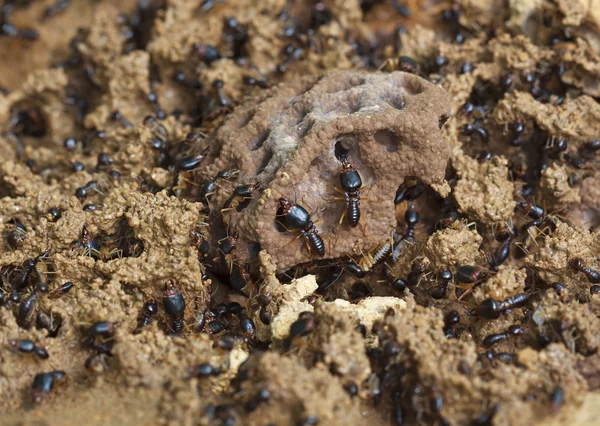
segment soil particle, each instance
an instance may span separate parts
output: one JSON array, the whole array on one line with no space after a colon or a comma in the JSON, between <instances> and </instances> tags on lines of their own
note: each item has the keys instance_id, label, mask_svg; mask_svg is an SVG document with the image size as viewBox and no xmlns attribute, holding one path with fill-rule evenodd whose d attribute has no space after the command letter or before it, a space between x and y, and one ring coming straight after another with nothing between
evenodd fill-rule
<instances>
[{"instance_id":1,"label":"soil particle","mask_svg":"<svg viewBox=\"0 0 600 426\"><path fill-rule=\"evenodd\" d=\"M542 171L542 177L540 183L540 189L545 200L548 204L546 208L550 211L557 211L565 207L571 203L579 203L581 200L579 188L571 188L569 185L569 171L567 167L563 165L554 164Z\"/></svg>"},{"instance_id":2,"label":"soil particle","mask_svg":"<svg viewBox=\"0 0 600 426\"><path fill-rule=\"evenodd\" d=\"M245 421L247 425L282 424L297 424L310 416L314 416L319 423L335 425L347 424L362 417L356 399L350 399L344 390L340 379L330 375L324 364L318 364L309 370L292 357L282 357L272 353L253 355L240 369L241 374L253 380L243 380L240 386L241 390L240 395L254 396L262 388L267 388L271 394L268 403L259 404L257 408L248 414ZM297 380L300 376L304 380Z\"/></svg>"},{"instance_id":3,"label":"soil particle","mask_svg":"<svg viewBox=\"0 0 600 426\"><path fill-rule=\"evenodd\" d=\"M561 345L551 345L539 352L529 349L527 355L519 353L519 361L527 365L526 370L505 363L487 372L495 381L489 381L480 376L481 367L476 361L477 357L474 344L469 342L446 339L442 331L443 325L442 315L417 306L414 311L388 317L379 337L384 346L391 341L397 342L401 347L393 363L399 366L408 360L418 360L413 369L400 378L403 387L408 393L417 416L437 416L430 409L430 395L437 394L443 402L439 415L452 423L466 424L482 414L482 407L498 406L493 420L495 424L513 424L517 418L534 420L544 415L549 395L559 382L574 404L582 400L580 393L586 389L586 383L580 375L571 373L578 357L571 354ZM530 394L536 395L536 402L525 404L521 401ZM513 397L521 394L521 398Z\"/></svg>"},{"instance_id":4,"label":"soil particle","mask_svg":"<svg viewBox=\"0 0 600 426\"><path fill-rule=\"evenodd\" d=\"M450 227L433 233L428 239L424 250L424 254L434 269L440 269L447 266L478 265L482 258L482 254L480 248L483 238L478 234L476 230L471 228L466 224L457 222L457 228Z\"/></svg>"},{"instance_id":5,"label":"soil particle","mask_svg":"<svg viewBox=\"0 0 600 426\"><path fill-rule=\"evenodd\" d=\"M496 300L505 300L514 296L515 294L523 292L527 275L526 271L522 268L517 268L513 266L501 265L496 274L492 276L481 285L474 290L473 295L475 299L479 302L487 298L492 298Z\"/></svg>"},{"instance_id":6,"label":"soil particle","mask_svg":"<svg viewBox=\"0 0 600 426\"><path fill-rule=\"evenodd\" d=\"M508 174L507 161L504 157L495 157L488 161L482 162L463 154L459 154L453 158L452 163L457 172L459 179L455 188L454 194L460 209L470 217L489 225L497 222L509 220L512 216L516 203L513 199L514 184L507 179Z\"/></svg>"},{"instance_id":7,"label":"soil particle","mask_svg":"<svg viewBox=\"0 0 600 426\"><path fill-rule=\"evenodd\" d=\"M582 354L586 356L596 353L600 344L600 337L597 332L600 321L591 308L591 304L583 303L573 300L569 303L564 302L553 292L547 292L545 296L537 306L532 318L540 330L540 333L555 341L561 342L572 352Z\"/></svg>"},{"instance_id":8,"label":"soil particle","mask_svg":"<svg viewBox=\"0 0 600 426\"><path fill-rule=\"evenodd\" d=\"M526 258L526 264L535 269L542 279L549 283L557 281L565 284L572 290L587 288L589 284L582 273L571 270L568 265L569 261L576 258L581 258L584 264L593 269L598 269L597 257L600 250L597 233L578 227L574 227L564 223L557 223L555 231L543 238L537 251Z\"/></svg>"}]
</instances>

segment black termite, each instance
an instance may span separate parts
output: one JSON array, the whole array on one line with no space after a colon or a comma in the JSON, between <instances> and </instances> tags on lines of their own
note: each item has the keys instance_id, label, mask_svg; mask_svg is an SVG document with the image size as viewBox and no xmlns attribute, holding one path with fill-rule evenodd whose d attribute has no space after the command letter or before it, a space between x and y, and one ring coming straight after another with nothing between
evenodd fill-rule
<instances>
[{"instance_id":1,"label":"black termite","mask_svg":"<svg viewBox=\"0 0 600 426\"><path fill-rule=\"evenodd\" d=\"M55 3L47 7L44 12L44 17L47 18L54 16L64 11L70 4L70 0L56 0Z\"/></svg>"},{"instance_id":2,"label":"black termite","mask_svg":"<svg viewBox=\"0 0 600 426\"><path fill-rule=\"evenodd\" d=\"M112 322L106 321L100 321L93 323L90 327L88 331L89 335L94 337L97 336L108 338L113 336L116 326L116 324Z\"/></svg>"},{"instance_id":3,"label":"black termite","mask_svg":"<svg viewBox=\"0 0 600 426\"><path fill-rule=\"evenodd\" d=\"M294 322L290 327L289 339L291 340L297 337L305 336L309 334L313 331L316 326L314 315L310 312L305 312L300 314L299 319Z\"/></svg>"},{"instance_id":4,"label":"black termite","mask_svg":"<svg viewBox=\"0 0 600 426\"><path fill-rule=\"evenodd\" d=\"M234 264L231 271L229 278L230 284L232 288L239 291L243 290L252 280L250 273L250 269L248 264L238 265Z\"/></svg>"},{"instance_id":5,"label":"black termite","mask_svg":"<svg viewBox=\"0 0 600 426\"><path fill-rule=\"evenodd\" d=\"M84 170L85 168L85 167L82 162L76 161L71 165L74 167L71 169L75 172L79 172Z\"/></svg>"},{"instance_id":6,"label":"black termite","mask_svg":"<svg viewBox=\"0 0 600 426\"><path fill-rule=\"evenodd\" d=\"M558 385L552 392L550 395L550 402L552 411L556 412L557 411L561 408L565 401L565 399L564 390L562 386Z\"/></svg>"},{"instance_id":7,"label":"black termite","mask_svg":"<svg viewBox=\"0 0 600 426\"><path fill-rule=\"evenodd\" d=\"M56 288L52 290L53 293L60 294L67 294L74 286L73 282L69 281L62 284Z\"/></svg>"},{"instance_id":8,"label":"black termite","mask_svg":"<svg viewBox=\"0 0 600 426\"><path fill-rule=\"evenodd\" d=\"M512 132L511 145L516 147L520 146L524 143L521 139L521 135L525 128L524 124L520 121L515 121L514 123L513 121L511 128L512 128Z\"/></svg>"},{"instance_id":9,"label":"black termite","mask_svg":"<svg viewBox=\"0 0 600 426\"><path fill-rule=\"evenodd\" d=\"M40 403L52 390L56 381L61 381L66 377L66 373L63 371L52 371L54 372L43 373L37 374L34 378L32 387L33 395L33 399L35 403Z\"/></svg>"},{"instance_id":10,"label":"black termite","mask_svg":"<svg viewBox=\"0 0 600 426\"><path fill-rule=\"evenodd\" d=\"M394 203L398 204L405 200L409 201L413 201L419 198L423 194L425 190L425 186L422 184L417 182L417 183L410 185L401 184L398 189L395 196Z\"/></svg>"},{"instance_id":11,"label":"black termite","mask_svg":"<svg viewBox=\"0 0 600 426\"><path fill-rule=\"evenodd\" d=\"M524 210L525 214L529 216L531 219L538 220L544 217L545 213L543 208L532 203L524 202L519 202L517 205L518 208Z\"/></svg>"},{"instance_id":12,"label":"black termite","mask_svg":"<svg viewBox=\"0 0 600 426\"><path fill-rule=\"evenodd\" d=\"M26 353L31 353L42 359L48 359L49 355L47 351L43 348L38 346L32 341L28 339L22 339L20 340L9 340L9 345L13 348L21 352Z\"/></svg>"},{"instance_id":13,"label":"black termite","mask_svg":"<svg viewBox=\"0 0 600 426\"><path fill-rule=\"evenodd\" d=\"M553 282L551 285L552 288L555 292L560 294L560 293L566 289L566 286L563 284L559 282Z\"/></svg>"},{"instance_id":14,"label":"black termite","mask_svg":"<svg viewBox=\"0 0 600 426\"><path fill-rule=\"evenodd\" d=\"M364 299L372 294L372 290L365 284L361 282L357 282L352 285L351 290L348 294L351 303L357 303Z\"/></svg>"},{"instance_id":15,"label":"black termite","mask_svg":"<svg viewBox=\"0 0 600 426\"><path fill-rule=\"evenodd\" d=\"M423 259L419 259L414 261L411 266L411 271L408 276L406 282L409 287L413 287L419 284L422 275L425 271L428 266L428 262Z\"/></svg>"},{"instance_id":16,"label":"black termite","mask_svg":"<svg viewBox=\"0 0 600 426\"><path fill-rule=\"evenodd\" d=\"M202 85L200 81L196 80L191 80L187 79L184 72L180 70L175 70L173 73L172 77L174 81L179 83L185 86L189 87L193 89L200 90L202 89Z\"/></svg>"},{"instance_id":17,"label":"black termite","mask_svg":"<svg viewBox=\"0 0 600 426\"><path fill-rule=\"evenodd\" d=\"M92 349L102 354L112 355L113 341L109 340L112 335L110 335L106 338L102 336L98 338L92 334L85 339L84 343Z\"/></svg>"},{"instance_id":18,"label":"black termite","mask_svg":"<svg viewBox=\"0 0 600 426\"><path fill-rule=\"evenodd\" d=\"M90 190L95 190L97 187L97 181L93 180L88 182L85 186L77 188L75 191L75 196L81 201L82 201L87 197Z\"/></svg>"},{"instance_id":19,"label":"black termite","mask_svg":"<svg viewBox=\"0 0 600 426\"><path fill-rule=\"evenodd\" d=\"M223 106L227 106L231 105L231 102L227 97L223 91L224 84L224 80L218 79L213 82L212 86L217 92L218 97L220 105Z\"/></svg>"},{"instance_id":20,"label":"black termite","mask_svg":"<svg viewBox=\"0 0 600 426\"><path fill-rule=\"evenodd\" d=\"M464 265L457 268L456 275L456 280L461 283L467 284L474 283L482 279L487 274L486 270L480 267L468 265Z\"/></svg>"},{"instance_id":21,"label":"black termite","mask_svg":"<svg viewBox=\"0 0 600 426\"><path fill-rule=\"evenodd\" d=\"M443 329L446 337L450 338L457 337L453 333L452 328L460 322L460 316L457 311L453 310L448 313L444 318L444 327Z\"/></svg>"},{"instance_id":22,"label":"black termite","mask_svg":"<svg viewBox=\"0 0 600 426\"><path fill-rule=\"evenodd\" d=\"M243 79L244 83L250 86L256 86L262 89L265 89L269 87L267 80L263 79L257 79L251 76L245 75L244 74Z\"/></svg>"},{"instance_id":23,"label":"black termite","mask_svg":"<svg viewBox=\"0 0 600 426\"><path fill-rule=\"evenodd\" d=\"M367 272L362 270L357 264L351 261L344 263L344 270L348 271L350 273L358 278L361 278L365 277Z\"/></svg>"},{"instance_id":24,"label":"black termite","mask_svg":"<svg viewBox=\"0 0 600 426\"><path fill-rule=\"evenodd\" d=\"M244 404L245 411L250 412L254 411L260 403L270 400L271 395L270 391L266 388L261 388L251 399L247 401L245 405Z\"/></svg>"},{"instance_id":25,"label":"black termite","mask_svg":"<svg viewBox=\"0 0 600 426\"><path fill-rule=\"evenodd\" d=\"M493 154L491 152L487 151L480 151L476 156L475 158L481 163L484 163L492 159L493 158Z\"/></svg>"},{"instance_id":26,"label":"black termite","mask_svg":"<svg viewBox=\"0 0 600 426\"><path fill-rule=\"evenodd\" d=\"M196 230L190 230L190 241L193 246L197 248L198 252L202 255L206 255L209 251L210 247L209 243L201 233Z\"/></svg>"},{"instance_id":27,"label":"black termite","mask_svg":"<svg viewBox=\"0 0 600 426\"><path fill-rule=\"evenodd\" d=\"M507 74L502 75L500 81L500 85L504 91L507 91L512 85L514 80L514 76L510 73L505 73Z\"/></svg>"},{"instance_id":28,"label":"black termite","mask_svg":"<svg viewBox=\"0 0 600 426\"><path fill-rule=\"evenodd\" d=\"M197 365L189 368L189 373L191 377L200 378L212 376L216 376L221 374L221 368L217 366L217 368L209 363L201 363Z\"/></svg>"},{"instance_id":29,"label":"black termite","mask_svg":"<svg viewBox=\"0 0 600 426\"><path fill-rule=\"evenodd\" d=\"M11 249L15 250L21 247L25 239L27 232L26 227L18 220L11 220L7 229L9 229L6 235L6 240L7 244Z\"/></svg>"},{"instance_id":30,"label":"black termite","mask_svg":"<svg viewBox=\"0 0 600 426\"><path fill-rule=\"evenodd\" d=\"M48 214L50 215L50 219L52 222L56 222L58 220L62 217L62 213L61 209L57 207L53 207L48 210Z\"/></svg>"},{"instance_id":31,"label":"black termite","mask_svg":"<svg viewBox=\"0 0 600 426\"><path fill-rule=\"evenodd\" d=\"M396 11L404 17L406 18L410 18L411 16L411 12L409 8L405 5L398 2L400 1L397 0L392 0L391 2L392 6L394 9Z\"/></svg>"},{"instance_id":32,"label":"black termite","mask_svg":"<svg viewBox=\"0 0 600 426\"><path fill-rule=\"evenodd\" d=\"M393 405L392 412L391 412L393 424L397 426L402 426L404 423L404 411L402 405L403 399L401 390L397 389L392 392L391 396Z\"/></svg>"},{"instance_id":33,"label":"black termite","mask_svg":"<svg viewBox=\"0 0 600 426\"><path fill-rule=\"evenodd\" d=\"M237 243L237 235L238 237L237 231L235 234L222 239L218 241L219 249L223 254L231 254L236 247Z\"/></svg>"},{"instance_id":34,"label":"black termite","mask_svg":"<svg viewBox=\"0 0 600 426\"><path fill-rule=\"evenodd\" d=\"M435 386L432 386L429 391L429 409L431 414L439 418L443 405L443 400L441 394Z\"/></svg>"},{"instance_id":35,"label":"black termite","mask_svg":"<svg viewBox=\"0 0 600 426\"><path fill-rule=\"evenodd\" d=\"M114 121L118 121L123 127L133 127L133 124L128 120L118 111L113 111L110 115L110 119Z\"/></svg>"},{"instance_id":36,"label":"black termite","mask_svg":"<svg viewBox=\"0 0 600 426\"><path fill-rule=\"evenodd\" d=\"M271 319L272 317L271 313L267 307L263 306L260 311L259 313L259 317L262 323L266 325L268 325L271 323Z\"/></svg>"},{"instance_id":37,"label":"black termite","mask_svg":"<svg viewBox=\"0 0 600 426\"><path fill-rule=\"evenodd\" d=\"M228 314L229 312L228 305L224 303L219 303L221 304L216 305L214 309L215 314L216 312L217 317L222 317Z\"/></svg>"},{"instance_id":38,"label":"black termite","mask_svg":"<svg viewBox=\"0 0 600 426\"><path fill-rule=\"evenodd\" d=\"M293 61L301 56L304 51L302 47L296 47L292 44L288 44L281 49L281 53L286 57L283 62L277 66L277 71L280 73L285 73L288 67Z\"/></svg>"},{"instance_id":39,"label":"black termite","mask_svg":"<svg viewBox=\"0 0 600 426\"><path fill-rule=\"evenodd\" d=\"M227 327L223 322L215 320L208 323L206 327L209 334L218 334L223 332L228 329L227 328Z\"/></svg>"},{"instance_id":40,"label":"black termite","mask_svg":"<svg viewBox=\"0 0 600 426\"><path fill-rule=\"evenodd\" d=\"M496 241L501 242L503 242L509 239L514 237L514 230L510 227L504 222L497 227L497 228L495 232L495 237Z\"/></svg>"},{"instance_id":41,"label":"black termite","mask_svg":"<svg viewBox=\"0 0 600 426\"><path fill-rule=\"evenodd\" d=\"M154 298L145 302L142 308L140 315L138 319L138 327L144 327L148 325L151 321L154 316L158 313L158 304Z\"/></svg>"},{"instance_id":42,"label":"black termite","mask_svg":"<svg viewBox=\"0 0 600 426\"><path fill-rule=\"evenodd\" d=\"M97 164L96 168L100 170L104 169L110 166L114 163L114 159L110 156L110 154L104 152L99 154L98 155L97 160Z\"/></svg>"},{"instance_id":43,"label":"black termite","mask_svg":"<svg viewBox=\"0 0 600 426\"><path fill-rule=\"evenodd\" d=\"M247 312L246 310L240 303L236 302L230 302L227 306L230 314L236 316L241 320L243 318L247 316Z\"/></svg>"},{"instance_id":44,"label":"black termite","mask_svg":"<svg viewBox=\"0 0 600 426\"><path fill-rule=\"evenodd\" d=\"M585 143L583 146L584 149L591 152L596 152L600 150L600 139L596 140L595 140Z\"/></svg>"},{"instance_id":45,"label":"black termite","mask_svg":"<svg viewBox=\"0 0 600 426\"><path fill-rule=\"evenodd\" d=\"M507 331L502 333L492 334L488 336L483 339L482 343L485 347L489 348L498 343L502 341L508 340L510 336L517 336L522 334L524 330L520 327L515 325L511 325Z\"/></svg>"},{"instance_id":46,"label":"black termite","mask_svg":"<svg viewBox=\"0 0 600 426\"><path fill-rule=\"evenodd\" d=\"M490 298L483 300L479 306L473 311L473 314L488 319L497 319L500 315L508 310L516 308L525 305L528 301L528 295L524 293L520 293L504 301L497 301L494 299Z\"/></svg>"},{"instance_id":47,"label":"black termite","mask_svg":"<svg viewBox=\"0 0 600 426\"><path fill-rule=\"evenodd\" d=\"M412 209L407 209L405 213L406 231L403 237L404 240L415 241L415 235L416 227L419 221L419 215L417 211L411 208Z\"/></svg>"},{"instance_id":48,"label":"black termite","mask_svg":"<svg viewBox=\"0 0 600 426\"><path fill-rule=\"evenodd\" d=\"M160 105L158 98L158 96L155 91L150 91L147 96L148 101L150 102L157 118L161 119L165 119L166 118L166 114L165 112Z\"/></svg>"},{"instance_id":49,"label":"black termite","mask_svg":"<svg viewBox=\"0 0 600 426\"><path fill-rule=\"evenodd\" d=\"M493 270L496 270L500 265L506 261L510 254L510 249L512 238L509 238L502 243L496 250L492 260L492 264L491 266Z\"/></svg>"},{"instance_id":50,"label":"black termite","mask_svg":"<svg viewBox=\"0 0 600 426\"><path fill-rule=\"evenodd\" d=\"M360 175L357 170L353 167L352 163L348 157L341 160L342 165L340 173L340 183L346 199L346 210L345 215L351 227L356 227L360 220L361 215L360 208L360 191L362 187L362 181Z\"/></svg>"},{"instance_id":51,"label":"black termite","mask_svg":"<svg viewBox=\"0 0 600 426\"><path fill-rule=\"evenodd\" d=\"M322 273L316 276L320 277L317 280L318 288L317 292L322 293L326 290L337 281L345 270L344 263L342 262L334 262L329 264L325 270L324 269L325 279L321 278ZM359 269L357 265L358 270Z\"/></svg>"},{"instance_id":52,"label":"black termite","mask_svg":"<svg viewBox=\"0 0 600 426\"><path fill-rule=\"evenodd\" d=\"M402 292L407 288L409 287L408 282L400 278L392 277L390 278L393 278L389 280L391 286L393 290L397 291Z\"/></svg>"},{"instance_id":53,"label":"black termite","mask_svg":"<svg viewBox=\"0 0 600 426\"><path fill-rule=\"evenodd\" d=\"M85 224L82 229L82 233L80 239L74 243L76 245L85 248L85 254L97 260L100 252L101 246L99 242L89 230L89 229Z\"/></svg>"},{"instance_id":54,"label":"black termite","mask_svg":"<svg viewBox=\"0 0 600 426\"><path fill-rule=\"evenodd\" d=\"M251 318L247 317L243 317L245 318L240 319L239 325L241 330L244 335L248 340L252 341L255 339L256 333L256 328L254 322Z\"/></svg>"},{"instance_id":55,"label":"black termite","mask_svg":"<svg viewBox=\"0 0 600 426\"><path fill-rule=\"evenodd\" d=\"M260 188L261 182L256 182L258 183L247 185L249 184L244 184L239 186L235 188L231 197L227 199L223 206L222 212L233 210L239 212L248 206L252 198L252 194Z\"/></svg>"},{"instance_id":56,"label":"black termite","mask_svg":"<svg viewBox=\"0 0 600 426\"><path fill-rule=\"evenodd\" d=\"M200 59L202 61L208 65L221 57L219 51L213 46L207 44L201 43L194 43L193 47Z\"/></svg>"},{"instance_id":57,"label":"black termite","mask_svg":"<svg viewBox=\"0 0 600 426\"><path fill-rule=\"evenodd\" d=\"M33 312L34 312L38 297L40 293L36 288L24 301L20 303L19 307L18 320L19 325L24 328L28 328L30 324Z\"/></svg>"},{"instance_id":58,"label":"black termite","mask_svg":"<svg viewBox=\"0 0 600 426\"><path fill-rule=\"evenodd\" d=\"M296 231L300 231L312 249L320 256L324 256L325 252L325 245L316 228L309 214L302 206L293 203L282 197L279 201L280 203L281 214L279 215L283 221L282 223L286 230L291 232Z\"/></svg>"},{"instance_id":59,"label":"black termite","mask_svg":"<svg viewBox=\"0 0 600 426\"><path fill-rule=\"evenodd\" d=\"M600 283L600 272L597 271L590 268L584 264L581 258L574 258L569 261L569 267L574 271L578 272L582 272L586 277L589 282L593 284L597 284Z\"/></svg>"},{"instance_id":60,"label":"black termite","mask_svg":"<svg viewBox=\"0 0 600 426\"><path fill-rule=\"evenodd\" d=\"M38 263L43 260L47 258L50 253L50 250L47 250L39 255L33 258L27 259L21 266L21 270L17 278L11 281L12 288L19 292L24 291L27 287L29 283L29 279L31 275L35 270Z\"/></svg>"},{"instance_id":61,"label":"black termite","mask_svg":"<svg viewBox=\"0 0 600 426\"><path fill-rule=\"evenodd\" d=\"M600 294L600 285L592 285L590 288L590 293L591 295L595 295Z\"/></svg>"},{"instance_id":62,"label":"black termite","mask_svg":"<svg viewBox=\"0 0 600 426\"><path fill-rule=\"evenodd\" d=\"M226 351L230 351L234 348L236 340L234 336L226 335L219 335L214 341L214 347L222 349Z\"/></svg>"},{"instance_id":63,"label":"black termite","mask_svg":"<svg viewBox=\"0 0 600 426\"><path fill-rule=\"evenodd\" d=\"M188 171L192 170L197 167L207 155L210 150L209 146L200 153L196 155L188 156L180 158L177 163L179 170Z\"/></svg>"},{"instance_id":64,"label":"black termite","mask_svg":"<svg viewBox=\"0 0 600 426\"><path fill-rule=\"evenodd\" d=\"M165 310L171 319L171 329L174 334L178 334L183 330L184 324L185 301L180 291L171 280L170 280L165 283L162 302Z\"/></svg>"},{"instance_id":65,"label":"black termite","mask_svg":"<svg viewBox=\"0 0 600 426\"><path fill-rule=\"evenodd\" d=\"M440 276L440 282L438 288L432 292L432 297L436 299L441 299L445 297L447 293L448 284L449 284L453 277L453 275L450 269L446 267L442 269Z\"/></svg>"},{"instance_id":66,"label":"black termite","mask_svg":"<svg viewBox=\"0 0 600 426\"><path fill-rule=\"evenodd\" d=\"M203 332L207 322L207 318L206 311L199 311L196 315L194 322L192 326L192 330L194 333L198 333Z\"/></svg>"}]
</instances>

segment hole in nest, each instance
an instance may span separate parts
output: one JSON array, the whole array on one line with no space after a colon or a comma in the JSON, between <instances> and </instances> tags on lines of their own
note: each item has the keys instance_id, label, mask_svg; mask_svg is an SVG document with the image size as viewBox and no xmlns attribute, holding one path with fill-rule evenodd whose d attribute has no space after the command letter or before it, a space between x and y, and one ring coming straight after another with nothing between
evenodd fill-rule
<instances>
[{"instance_id":1,"label":"hole in nest","mask_svg":"<svg viewBox=\"0 0 600 426\"><path fill-rule=\"evenodd\" d=\"M44 329L48 331L48 337L53 338L57 337L59 331L63 322L62 318L60 315L50 312L49 314L40 310L36 317L35 325L38 330Z\"/></svg>"},{"instance_id":2,"label":"hole in nest","mask_svg":"<svg viewBox=\"0 0 600 426\"><path fill-rule=\"evenodd\" d=\"M412 79L410 80L405 80L402 86L403 86L404 92L410 95L417 95L424 92L426 89L425 85L420 83L417 79L413 80Z\"/></svg>"},{"instance_id":3,"label":"hole in nest","mask_svg":"<svg viewBox=\"0 0 600 426\"><path fill-rule=\"evenodd\" d=\"M400 140L397 135L396 135L390 131L386 130L378 130L374 135L375 141L384 146L388 152L394 152L398 151L399 147Z\"/></svg>"},{"instance_id":4,"label":"hole in nest","mask_svg":"<svg viewBox=\"0 0 600 426\"><path fill-rule=\"evenodd\" d=\"M395 96L390 100L390 104L395 108L399 110L400 110L404 109L406 105L404 97L399 96Z\"/></svg>"},{"instance_id":5,"label":"hole in nest","mask_svg":"<svg viewBox=\"0 0 600 426\"><path fill-rule=\"evenodd\" d=\"M297 126L298 132L298 137L301 139L311 130L314 124L315 123L311 120L306 122L305 123L303 119Z\"/></svg>"},{"instance_id":6,"label":"hole in nest","mask_svg":"<svg viewBox=\"0 0 600 426\"><path fill-rule=\"evenodd\" d=\"M136 258L140 256L144 249L143 242L135 237L134 231L128 223L125 217L121 217L118 224L118 229L116 234L98 238L101 244L100 256L100 260L104 262L118 258L127 257L132 257Z\"/></svg>"},{"instance_id":7,"label":"hole in nest","mask_svg":"<svg viewBox=\"0 0 600 426\"><path fill-rule=\"evenodd\" d=\"M356 138L352 135L341 135L335 143L334 152L335 157L340 161L341 161L347 157L349 153L356 144Z\"/></svg>"},{"instance_id":8,"label":"hole in nest","mask_svg":"<svg viewBox=\"0 0 600 426\"><path fill-rule=\"evenodd\" d=\"M253 109L247 112L247 116L241 122L239 126L240 129L246 127L253 118L255 114L255 110Z\"/></svg>"},{"instance_id":9,"label":"hole in nest","mask_svg":"<svg viewBox=\"0 0 600 426\"><path fill-rule=\"evenodd\" d=\"M253 261L258 261L258 257L261 250L261 246L260 243L256 242L249 242L248 245L248 250L250 255L250 259Z\"/></svg>"},{"instance_id":10,"label":"hole in nest","mask_svg":"<svg viewBox=\"0 0 600 426\"><path fill-rule=\"evenodd\" d=\"M251 150L251 151L255 151L261 148L264 144L264 143L267 139L270 133L270 129L266 129L266 130L260 133L255 140L255 141Z\"/></svg>"},{"instance_id":11,"label":"hole in nest","mask_svg":"<svg viewBox=\"0 0 600 426\"><path fill-rule=\"evenodd\" d=\"M11 122L11 130L15 133L27 136L36 137L42 137L46 135L47 131L47 125L46 120L41 110L37 107L33 107L28 109L18 110L13 116Z\"/></svg>"},{"instance_id":12,"label":"hole in nest","mask_svg":"<svg viewBox=\"0 0 600 426\"><path fill-rule=\"evenodd\" d=\"M260 175L264 170L267 166L271 160L273 156L272 152L267 150L264 155L263 159L256 172L256 175Z\"/></svg>"},{"instance_id":13,"label":"hole in nest","mask_svg":"<svg viewBox=\"0 0 600 426\"><path fill-rule=\"evenodd\" d=\"M442 129L443 125L447 122L449 118L446 114L440 116L438 124L439 125L439 129Z\"/></svg>"}]
</instances>

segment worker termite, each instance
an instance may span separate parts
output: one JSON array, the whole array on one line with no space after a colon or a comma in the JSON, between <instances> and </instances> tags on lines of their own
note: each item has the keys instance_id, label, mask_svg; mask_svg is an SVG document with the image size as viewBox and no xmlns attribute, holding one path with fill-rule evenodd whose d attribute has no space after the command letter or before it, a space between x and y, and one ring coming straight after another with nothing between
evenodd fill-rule
<instances>
[{"instance_id":1,"label":"worker termite","mask_svg":"<svg viewBox=\"0 0 600 426\"><path fill-rule=\"evenodd\" d=\"M277 215L282 219L281 223L288 232L300 231L310 246L319 256L324 256L325 252L325 245L314 224L308 212L300 205L293 203L282 197L279 201L280 205L281 214Z\"/></svg>"}]
</instances>

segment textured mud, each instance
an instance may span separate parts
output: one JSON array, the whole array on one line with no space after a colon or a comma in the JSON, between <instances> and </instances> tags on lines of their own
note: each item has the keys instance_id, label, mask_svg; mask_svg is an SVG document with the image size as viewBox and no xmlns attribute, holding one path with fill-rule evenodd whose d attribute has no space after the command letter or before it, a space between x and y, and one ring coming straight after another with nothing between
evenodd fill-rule
<instances>
[{"instance_id":1,"label":"textured mud","mask_svg":"<svg viewBox=\"0 0 600 426\"><path fill-rule=\"evenodd\" d=\"M224 1L105 2L43 0L34 2L6 1L1 9L0 70L0 404L4 424L351 425L448 424L457 425L594 424L600 384L600 197L597 153L600 149L600 22L595 1L388 1L328 0L321 2L228 0ZM281 206L282 196L305 209L311 221L298 225ZM357 188L343 188L342 164L348 162L361 179ZM360 219L347 207L359 195Z\"/></svg>"}]
</instances>

